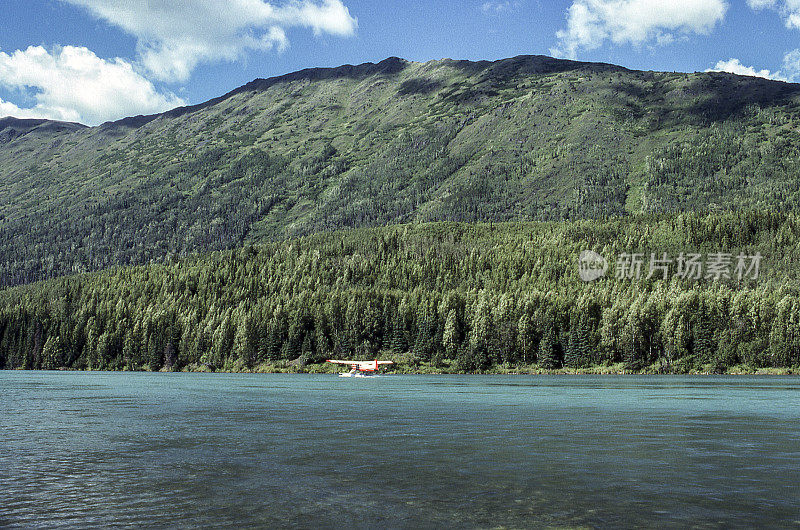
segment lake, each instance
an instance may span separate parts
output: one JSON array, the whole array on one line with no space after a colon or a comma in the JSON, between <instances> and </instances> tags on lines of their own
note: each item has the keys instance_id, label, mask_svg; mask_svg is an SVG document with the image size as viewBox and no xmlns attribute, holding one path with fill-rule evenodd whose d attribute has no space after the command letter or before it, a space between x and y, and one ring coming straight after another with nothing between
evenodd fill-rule
<instances>
[{"instance_id":1,"label":"lake","mask_svg":"<svg viewBox=\"0 0 800 530\"><path fill-rule=\"evenodd\" d=\"M88 525L330 527L611 527L797 527L800 523L800 379L791 377L549 376L386 376L351 380L328 375L189 374L42 372L0 372L0 526L84 526Z\"/></svg>"}]
</instances>

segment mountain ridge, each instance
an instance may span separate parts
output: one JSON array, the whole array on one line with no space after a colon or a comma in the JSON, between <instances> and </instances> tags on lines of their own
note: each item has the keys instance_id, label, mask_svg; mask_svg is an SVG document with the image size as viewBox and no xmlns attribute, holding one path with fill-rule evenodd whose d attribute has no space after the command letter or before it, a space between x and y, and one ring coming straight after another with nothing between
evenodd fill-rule
<instances>
[{"instance_id":1,"label":"mountain ridge","mask_svg":"<svg viewBox=\"0 0 800 530\"><path fill-rule=\"evenodd\" d=\"M60 132L80 130L87 127L75 122L68 122L45 119L22 119L9 116L0 119L0 144L8 142L34 131Z\"/></svg>"},{"instance_id":2,"label":"mountain ridge","mask_svg":"<svg viewBox=\"0 0 800 530\"><path fill-rule=\"evenodd\" d=\"M88 126L79 123L48 119L22 119L11 116L0 118L0 130L4 120L33 121L47 122L57 124L82 125L89 128L95 127L104 128L119 126L138 127L160 117L177 117L206 108L241 93L266 89L280 83L302 80L316 81L339 77L398 73L406 64L417 64L421 65L442 64L460 65L468 69L479 69L491 66L501 66L531 60L541 60L556 65L562 65L562 69L553 68L550 72L554 72L568 70L567 66L582 67L598 67L621 71L666 74L671 72L654 70L634 70L610 63L579 61L534 54L523 54L504 59L476 61L446 58L421 62L416 62L393 56L387 58L377 63L367 62L355 65L347 64L334 67L310 67L287 73L265 78L257 78L226 93L203 102L178 107L158 113L128 116L115 120L110 120L96 126ZM705 71L692 74L702 73L759 79L769 83L784 85L800 85L798 83L725 72ZM689 72L672 72L689 74Z\"/></svg>"},{"instance_id":3,"label":"mountain ridge","mask_svg":"<svg viewBox=\"0 0 800 530\"><path fill-rule=\"evenodd\" d=\"M202 109L244 92L265 89L279 83L301 80L318 80L348 76L363 76L383 73L388 74L398 73L403 66L411 63L424 65L442 63L462 65L468 68L483 68L487 66L528 59L547 60L557 63L584 65L606 66L623 70L630 70L624 67L602 62L587 62L553 58L545 55L519 55L514 57L491 61L487 60L475 61L447 58L416 63L396 56L389 57L377 63L367 62L355 65L347 64L334 67L312 67L266 78L257 78L224 94L199 103L179 107L158 113L129 116L116 120L110 120L93 127L111 127L119 125L126 126L140 126L161 116L176 117ZM12 116L0 118L0 129L3 120L8 119L20 120ZM48 119L43 121L58 123L74 123Z\"/></svg>"},{"instance_id":4,"label":"mountain ridge","mask_svg":"<svg viewBox=\"0 0 800 530\"><path fill-rule=\"evenodd\" d=\"M671 214L686 211L796 209L800 208L800 85L721 73L640 72L604 63L584 63L539 56L520 56L503 60L478 62L445 60L416 63L397 58L354 66L305 70L267 79L258 79L210 101L149 116L130 117L94 127L76 125L51 131L41 123L0 145L0 285L26 283L53 276L147 262L336 229L434 221L529 221Z\"/></svg>"}]
</instances>

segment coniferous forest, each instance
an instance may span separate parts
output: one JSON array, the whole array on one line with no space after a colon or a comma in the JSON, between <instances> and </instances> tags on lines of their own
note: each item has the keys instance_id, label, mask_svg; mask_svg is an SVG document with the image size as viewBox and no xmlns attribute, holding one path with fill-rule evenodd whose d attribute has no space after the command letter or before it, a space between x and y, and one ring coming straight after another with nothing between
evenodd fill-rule
<instances>
[{"instance_id":1,"label":"coniferous forest","mask_svg":"<svg viewBox=\"0 0 800 530\"><path fill-rule=\"evenodd\" d=\"M319 363L330 357L361 358L388 357L398 362L398 370L463 372L544 370L564 368L667 373L744 371L800 366L800 292L795 265L800 257L800 217L766 211L759 214L693 214L608 221L480 224L444 223L399 226L328 233L157 264L70 276L0 291L0 367L7 368L149 370L320 370ZM671 268L666 281L660 273L652 278L616 277L613 262L607 277L587 284L579 279L577 257L586 247L612 259L627 252L678 256L681 252L751 254L758 251L765 255L759 278L679 278Z\"/></svg>"}]
</instances>

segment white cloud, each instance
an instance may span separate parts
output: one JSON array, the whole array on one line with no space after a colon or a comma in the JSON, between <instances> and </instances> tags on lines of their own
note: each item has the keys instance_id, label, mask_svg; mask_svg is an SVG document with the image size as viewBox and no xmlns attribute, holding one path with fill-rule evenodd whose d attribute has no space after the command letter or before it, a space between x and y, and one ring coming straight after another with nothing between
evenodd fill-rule
<instances>
[{"instance_id":1,"label":"white cloud","mask_svg":"<svg viewBox=\"0 0 800 530\"><path fill-rule=\"evenodd\" d=\"M727 0L574 0L567 13L567 28L557 32L559 46L550 50L553 55L575 59L579 50L590 50L598 48L608 41L617 44L641 45L649 42L664 44L689 34L708 34L724 17L728 7Z\"/></svg>"},{"instance_id":2,"label":"white cloud","mask_svg":"<svg viewBox=\"0 0 800 530\"><path fill-rule=\"evenodd\" d=\"M23 109L13 103L5 101L0 97L0 117L12 116L20 119L35 118L44 118L45 116L41 115L34 109Z\"/></svg>"},{"instance_id":3,"label":"white cloud","mask_svg":"<svg viewBox=\"0 0 800 530\"><path fill-rule=\"evenodd\" d=\"M755 10L764 9L768 8L777 10L782 16L787 27L791 29L800 29L800 0L747 0L748 5Z\"/></svg>"},{"instance_id":4,"label":"white cloud","mask_svg":"<svg viewBox=\"0 0 800 530\"><path fill-rule=\"evenodd\" d=\"M521 5L520 1L500 0L489 0L482 4L481 9L486 15L499 15L512 13L520 9Z\"/></svg>"},{"instance_id":5,"label":"white cloud","mask_svg":"<svg viewBox=\"0 0 800 530\"><path fill-rule=\"evenodd\" d=\"M719 61L714 68L705 71L718 71L731 73L741 75L760 77L773 80L792 82L797 82L800 78L800 49L796 49L789 52L784 55L782 67L780 71L772 72L766 69L758 70L753 67L743 65L739 59L732 58L726 61Z\"/></svg>"},{"instance_id":6,"label":"white cloud","mask_svg":"<svg viewBox=\"0 0 800 530\"><path fill-rule=\"evenodd\" d=\"M24 50L18 50L10 54L0 51L0 85L13 90L32 91L36 104L30 108L22 108L12 103L0 101L0 116L11 115L23 118L35 117L78 122L92 125L136 114L156 113L185 104L183 100L170 93L159 93L151 82L136 72L131 64L120 58L104 60L85 47L68 46L55 48L51 51L39 46L32 46Z\"/></svg>"},{"instance_id":7,"label":"white cloud","mask_svg":"<svg viewBox=\"0 0 800 530\"><path fill-rule=\"evenodd\" d=\"M750 66L746 66L741 63L739 59L732 58L726 61L719 61L714 68L705 71L710 72L726 72L739 75L751 76L774 80L785 81L790 80L780 72L771 72L765 69L757 70ZM800 56L800 51L797 55Z\"/></svg>"},{"instance_id":8,"label":"white cloud","mask_svg":"<svg viewBox=\"0 0 800 530\"><path fill-rule=\"evenodd\" d=\"M785 54L783 61L783 69L786 73L787 78L791 81L794 82L800 79L800 49L795 49Z\"/></svg>"},{"instance_id":9,"label":"white cloud","mask_svg":"<svg viewBox=\"0 0 800 530\"><path fill-rule=\"evenodd\" d=\"M135 37L141 63L151 75L161 81L172 82L186 81L198 63L235 60L248 50L283 50L289 45L285 30L295 27L310 28L315 35L325 34L348 36L354 34L358 22L340 0L294 0L278 7L262 0L195 0L191 2L170 0L61 0L84 8L98 18L116 26Z\"/></svg>"}]
</instances>

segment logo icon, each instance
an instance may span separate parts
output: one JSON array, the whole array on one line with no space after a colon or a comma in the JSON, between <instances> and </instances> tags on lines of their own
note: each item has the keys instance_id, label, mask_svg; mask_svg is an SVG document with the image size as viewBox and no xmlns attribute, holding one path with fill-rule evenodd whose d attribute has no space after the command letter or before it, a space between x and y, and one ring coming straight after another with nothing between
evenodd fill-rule
<instances>
[{"instance_id":1,"label":"logo icon","mask_svg":"<svg viewBox=\"0 0 800 530\"><path fill-rule=\"evenodd\" d=\"M581 279L585 282L592 282L605 276L609 267L607 260L595 252L587 250L582 252L579 257L579 274Z\"/></svg>"}]
</instances>

